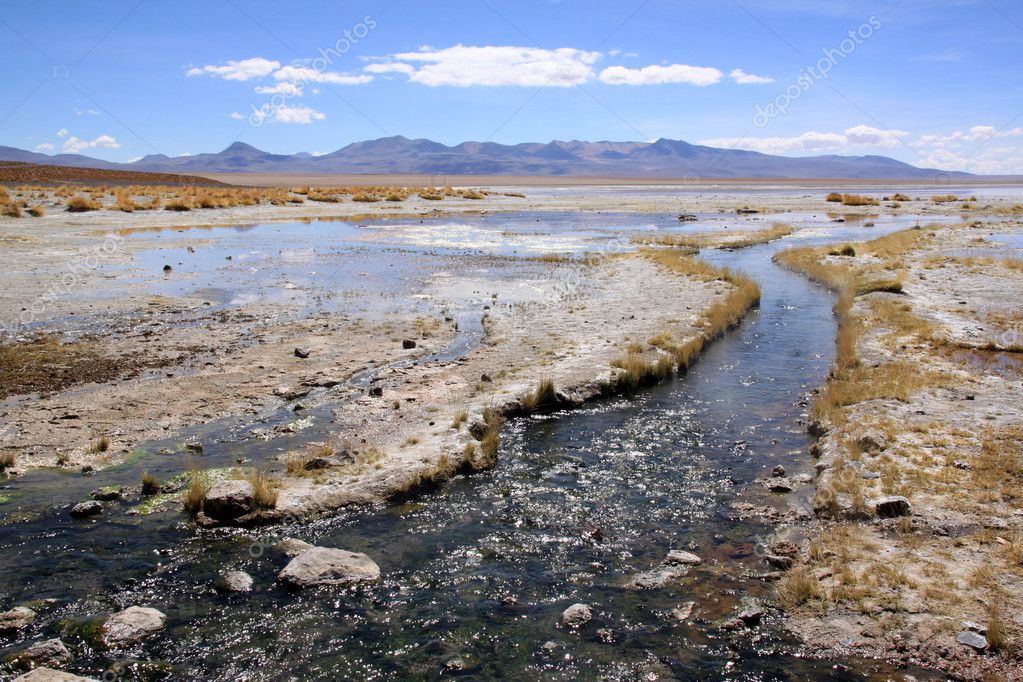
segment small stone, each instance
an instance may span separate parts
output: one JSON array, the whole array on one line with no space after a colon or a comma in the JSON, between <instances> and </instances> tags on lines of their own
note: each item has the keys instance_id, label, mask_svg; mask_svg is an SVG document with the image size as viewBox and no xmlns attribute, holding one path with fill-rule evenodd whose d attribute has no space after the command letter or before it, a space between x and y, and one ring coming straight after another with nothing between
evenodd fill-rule
<instances>
[{"instance_id":1,"label":"small stone","mask_svg":"<svg viewBox=\"0 0 1023 682\"><path fill-rule=\"evenodd\" d=\"M31 609L24 607L16 607L8 611L0 613L0 635L6 635L8 636L26 628L35 621L37 614Z\"/></svg>"},{"instance_id":2,"label":"small stone","mask_svg":"<svg viewBox=\"0 0 1023 682\"><path fill-rule=\"evenodd\" d=\"M444 668L448 671L455 672L463 671L467 669L468 665L464 658L456 657L447 660L444 664Z\"/></svg>"},{"instance_id":3,"label":"small stone","mask_svg":"<svg viewBox=\"0 0 1023 682\"><path fill-rule=\"evenodd\" d=\"M242 571L233 570L225 573L217 580L216 585L217 589L224 592L249 592L253 589L254 580L250 575Z\"/></svg>"},{"instance_id":4,"label":"small stone","mask_svg":"<svg viewBox=\"0 0 1023 682\"><path fill-rule=\"evenodd\" d=\"M987 636L987 627L972 621L963 621L962 625L964 630L974 632L983 635Z\"/></svg>"},{"instance_id":5,"label":"small stone","mask_svg":"<svg viewBox=\"0 0 1023 682\"><path fill-rule=\"evenodd\" d=\"M777 478L785 477L787 472L785 468L780 465L776 465L772 470L772 477Z\"/></svg>"},{"instance_id":6,"label":"small stone","mask_svg":"<svg viewBox=\"0 0 1023 682\"><path fill-rule=\"evenodd\" d=\"M302 359L307 359L311 353L309 349L305 348L299 348L294 348L294 353L295 357Z\"/></svg>"},{"instance_id":7,"label":"small stone","mask_svg":"<svg viewBox=\"0 0 1023 682\"><path fill-rule=\"evenodd\" d=\"M956 641L960 644L967 646L978 652L984 652L989 646L987 639L984 635L970 631L963 631L957 636Z\"/></svg>"},{"instance_id":8,"label":"small stone","mask_svg":"<svg viewBox=\"0 0 1023 682\"><path fill-rule=\"evenodd\" d=\"M94 500L101 501L111 501L120 499L123 495L123 488L117 488L115 489L99 489L92 491L91 496Z\"/></svg>"},{"instance_id":9,"label":"small stone","mask_svg":"<svg viewBox=\"0 0 1023 682\"><path fill-rule=\"evenodd\" d=\"M577 628L587 623L592 620L592 609L586 604L578 603L570 606L561 614L561 622L564 626L572 628Z\"/></svg>"},{"instance_id":10,"label":"small stone","mask_svg":"<svg viewBox=\"0 0 1023 682\"><path fill-rule=\"evenodd\" d=\"M888 438L881 432L875 429L871 429L861 435L857 441L857 443L864 452L871 454L876 454L887 449L889 444Z\"/></svg>"},{"instance_id":11,"label":"small stone","mask_svg":"<svg viewBox=\"0 0 1023 682\"><path fill-rule=\"evenodd\" d=\"M402 347L407 350L409 349L413 349L417 347L416 341L409 339L404 339L402 343Z\"/></svg>"},{"instance_id":12,"label":"small stone","mask_svg":"<svg viewBox=\"0 0 1023 682\"><path fill-rule=\"evenodd\" d=\"M702 559L698 556L690 552L682 550L670 550L661 565L672 566L692 566L702 564Z\"/></svg>"},{"instance_id":13,"label":"small stone","mask_svg":"<svg viewBox=\"0 0 1023 682\"><path fill-rule=\"evenodd\" d=\"M71 661L72 657L71 653L60 639L55 638L34 644L30 647L16 656L17 660L26 667L35 667L66 664Z\"/></svg>"},{"instance_id":14,"label":"small stone","mask_svg":"<svg viewBox=\"0 0 1023 682\"><path fill-rule=\"evenodd\" d=\"M959 459L953 462L952 466L957 469L968 471L972 469L972 466L967 462L963 460Z\"/></svg>"},{"instance_id":15,"label":"small stone","mask_svg":"<svg viewBox=\"0 0 1023 682\"><path fill-rule=\"evenodd\" d=\"M173 269L171 265L168 264L163 267L163 272L168 273L172 271Z\"/></svg>"},{"instance_id":16,"label":"small stone","mask_svg":"<svg viewBox=\"0 0 1023 682\"><path fill-rule=\"evenodd\" d=\"M154 608L132 606L109 617L100 629L100 638L104 645L110 647L128 645L135 643L163 629L166 622L166 615Z\"/></svg>"},{"instance_id":17,"label":"small stone","mask_svg":"<svg viewBox=\"0 0 1023 682\"><path fill-rule=\"evenodd\" d=\"M880 516L884 518L892 518L911 515L911 506L909 502L905 497L899 496L887 496L874 501L875 512Z\"/></svg>"},{"instance_id":18,"label":"small stone","mask_svg":"<svg viewBox=\"0 0 1023 682\"><path fill-rule=\"evenodd\" d=\"M376 563L364 554L332 548L313 547L299 553L278 575L278 580L286 586L298 589L322 586L341 586L358 583L374 582L380 579L380 570Z\"/></svg>"},{"instance_id":19,"label":"small stone","mask_svg":"<svg viewBox=\"0 0 1023 682\"><path fill-rule=\"evenodd\" d=\"M310 388L296 386L280 385L274 391L274 395L275 395L287 401L297 400L306 397L310 392Z\"/></svg>"},{"instance_id":20,"label":"small stone","mask_svg":"<svg viewBox=\"0 0 1023 682\"><path fill-rule=\"evenodd\" d=\"M95 516L101 514L103 510L103 507L101 503L97 501L89 501L77 504L71 509L71 516L78 518L85 518Z\"/></svg>"},{"instance_id":21,"label":"small stone","mask_svg":"<svg viewBox=\"0 0 1023 682\"><path fill-rule=\"evenodd\" d=\"M793 557L773 554L766 554L764 558L771 566L780 570L788 570L793 566L794 562Z\"/></svg>"},{"instance_id":22,"label":"small stone","mask_svg":"<svg viewBox=\"0 0 1023 682\"><path fill-rule=\"evenodd\" d=\"M759 625L764 614L764 611L759 606L753 605L748 607L738 614L738 618L748 627L754 627Z\"/></svg>"},{"instance_id":23,"label":"small stone","mask_svg":"<svg viewBox=\"0 0 1023 682\"><path fill-rule=\"evenodd\" d=\"M486 373L482 373L480 379L481 383L492 383L493 379L490 375Z\"/></svg>"},{"instance_id":24,"label":"small stone","mask_svg":"<svg viewBox=\"0 0 1023 682\"><path fill-rule=\"evenodd\" d=\"M688 601L671 610L672 616L680 622L688 620L691 616L696 606L696 601Z\"/></svg>"},{"instance_id":25,"label":"small stone","mask_svg":"<svg viewBox=\"0 0 1023 682\"><path fill-rule=\"evenodd\" d=\"M614 631L609 628L601 628L597 630L597 636L600 641L604 643L610 644L614 642Z\"/></svg>"},{"instance_id":26,"label":"small stone","mask_svg":"<svg viewBox=\"0 0 1023 682\"><path fill-rule=\"evenodd\" d=\"M371 397L381 397L383 394L383 390L382 386L371 386L368 392Z\"/></svg>"},{"instance_id":27,"label":"small stone","mask_svg":"<svg viewBox=\"0 0 1023 682\"><path fill-rule=\"evenodd\" d=\"M792 485L786 478L773 478L768 481L768 487L771 492L780 493L788 493L793 491Z\"/></svg>"}]
</instances>

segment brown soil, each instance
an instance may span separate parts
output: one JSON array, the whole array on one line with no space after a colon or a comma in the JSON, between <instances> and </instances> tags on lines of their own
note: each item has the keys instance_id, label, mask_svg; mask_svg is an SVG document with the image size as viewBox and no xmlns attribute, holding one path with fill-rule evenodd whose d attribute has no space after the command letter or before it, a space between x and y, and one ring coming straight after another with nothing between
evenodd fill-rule
<instances>
[{"instance_id":1,"label":"brown soil","mask_svg":"<svg viewBox=\"0 0 1023 682\"><path fill-rule=\"evenodd\" d=\"M8 161L0 161L0 183L39 185L74 183L83 184L165 185L223 186L223 182L200 176L89 168L36 164Z\"/></svg>"}]
</instances>

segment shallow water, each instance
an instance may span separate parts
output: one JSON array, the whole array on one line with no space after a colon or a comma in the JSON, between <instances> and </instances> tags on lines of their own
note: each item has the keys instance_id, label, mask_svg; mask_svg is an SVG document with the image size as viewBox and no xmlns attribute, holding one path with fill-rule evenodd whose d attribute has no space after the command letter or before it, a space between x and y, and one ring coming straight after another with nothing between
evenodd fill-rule
<instances>
[{"instance_id":1,"label":"shallow water","mask_svg":"<svg viewBox=\"0 0 1023 682\"><path fill-rule=\"evenodd\" d=\"M498 465L490 471L458 479L410 501L352 510L310 525L254 531L196 531L175 510L134 517L116 503L96 522L73 522L59 505L102 485L137 482L139 466L128 465L87 478L38 472L7 483L0 536L0 606L53 597L29 639L48 637L109 611L132 604L158 607L168 615L168 630L134 651L100 655L78 644L75 671L98 675L129 658L164 661L177 679L418 679L457 674L472 679L639 679L650 673L676 679L861 679L882 667L851 661L820 661L784 637L772 612L759 630L729 636L718 625L746 599L769 599L770 587L747 577L765 570L756 549L776 529L734 518L730 506L739 494L756 503L800 506L805 495L770 496L753 483L780 463L793 474L811 470L803 421L810 391L821 384L832 361L834 330L829 292L771 264L770 255L793 239L736 252L704 252L706 259L750 273L764 289L761 307L709 348L690 372L632 398L603 401L570 413L515 420L504 429ZM287 561L270 547L284 535L367 553L380 564L385 580L371 589L291 595L275 585L274 577ZM239 455L258 463L312 438L325 423L314 407L312 428L269 443L251 435L252 420L228 420L204 427L205 466L227 466ZM688 576L660 590L638 591L625 586L630 576L654 568L670 549L690 549L705 559ZM543 231L585 231L578 244L604 233L612 248L651 223L570 216ZM224 568L246 569L256 580L256 590L246 595L219 595L211 585ZM838 241L862 236L864 227L832 227L823 216L818 230L798 235L799 243ZM557 624L562 610L576 601L593 605L595 620L577 633ZM181 470L181 455L147 455L144 466L163 478ZM466 230L524 229L522 216L468 220ZM471 350L479 332L468 327L443 360ZM698 604L691 622L677 623L669 611L689 600ZM912 216L879 224L870 235L914 224ZM188 433L145 449L179 448ZM268 413L266 425L294 416ZM669 226L674 215L653 219Z\"/></svg>"}]
</instances>

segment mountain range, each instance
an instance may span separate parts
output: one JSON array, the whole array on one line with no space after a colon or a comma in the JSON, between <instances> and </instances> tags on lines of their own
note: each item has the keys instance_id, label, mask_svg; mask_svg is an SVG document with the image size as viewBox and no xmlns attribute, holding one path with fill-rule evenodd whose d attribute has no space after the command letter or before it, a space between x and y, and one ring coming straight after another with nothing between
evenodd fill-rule
<instances>
[{"instance_id":1,"label":"mountain range","mask_svg":"<svg viewBox=\"0 0 1023 682\"><path fill-rule=\"evenodd\" d=\"M552 177L721 178L950 180L970 178L971 174L921 168L884 156L834 156L787 157L743 150L716 148L663 138L651 143L560 141L506 145L490 142L465 142L453 147L429 140L397 136L350 144L329 154L315 155L304 152L290 155L272 154L242 142L235 142L221 152L172 157L155 153L129 163L114 163L76 154L48 155L0 145L0 160L69 166L170 173L379 174L546 176Z\"/></svg>"}]
</instances>

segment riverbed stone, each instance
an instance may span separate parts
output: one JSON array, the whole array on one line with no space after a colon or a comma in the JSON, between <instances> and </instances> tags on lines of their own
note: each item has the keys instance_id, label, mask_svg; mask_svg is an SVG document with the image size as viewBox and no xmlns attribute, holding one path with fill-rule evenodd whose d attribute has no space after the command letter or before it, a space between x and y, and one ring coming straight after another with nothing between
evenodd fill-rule
<instances>
[{"instance_id":1,"label":"riverbed stone","mask_svg":"<svg viewBox=\"0 0 1023 682\"><path fill-rule=\"evenodd\" d=\"M672 616L679 621L686 621L691 617L696 606L696 601L689 601L681 604L672 610Z\"/></svg>"},{"instance_id":2,"label":"riverbed stone","mask_svg":"<svg viewBox=\"0 0 1023 682\"><path fill-rule=\"evenodd\" d=\"M911 515L912 511L911 505L907 498L900 496L888 496L874 500L873 505L878 516L885 518L892 518Z\"/></svg>"},{"instance_id":3,"label":"riverbed stone","mask_svg":"<svg viewBox=\"0 0 1023 682\"><path fill-rule=\"evenodd\" d=\"M22 667L29 668L48 666L62 665L71 661L72 657L71 653L60 639L56 638L36 643L18 654L15 658Z\"/></svg>"},{"instance_id":4,"label":"riverbed stone","mask_svg":"<svg viewBox=\"0 0 1023 682\"><path fill-rule=\"evenodd\" d=\"M248 481L231 479L216 482L210 488L203 501L203 511L209 518L219 521L230 521L246 515L252 512L253 498L252 486Z\"/></svg>"},{"instance_id":5,"label":"riverbed stone","mask_svg":"<svg viewBox=\"0 0 1023 682\"><path fill-rule=\"evenodd\" d=\"M226 572L219 577L216 583L216 589L223 592L248 592L252 590L254 582L253 578L244 571L233 570Z\"/></svg>"},{"instance_id":6,"label":"riverbed stone","mask_svg":"<svg viewBox=\"0 0 1023 682\"><path fill-rule=\"evenodd\" d=\"M288 587L300 589L322 586L341 586L353 584L374 582L380 579L380 570L377 564L364 554L333 548L314 547L301 552L291 560L278 576L278 580Z\"/></svg>"},{"instance_id":7,"label":"riverbed stone","mask_svg":"<svg viewBox=\"0 0 1023 682\"><path fill-rule=\"evenodd\" d=\"M0 613L0 635L8 636L16 633L26 628L34 622L37 616L36 612L26 607L19 606L5 612Z\"/></svg>"},{"instance_id":8,"label":"riverbed stone","mask_svg":"<svg viewBox=\"0 0 1023 682\"><path fill-rule=\"evenodd\" d=\"M39 667L14 679L14 682L98 682L93 678L86 678L62 671L53 669L46 667Z\"/></svg>"},{"instance_id":9,"label":"riverbed stone","mask_svg":"<svg viewBox=\"0 0 1023 682\"><path fill-rule=\"evenodd\" d=\"M404 339L402 343L402 347L407 350L416 348L417 342L411 339Z\"/></svg>"},{"instance_id":10,"label":"riverbed stone","mask_svg":"<svg viewBox=\"0 0 1023 682\"><path fill-rule=\"evenodd\" d=\"M315 548L315 546L309 543L293 538L283 538L274 545L274 548L289 557L294 557L304 551Z\"/></svg>"},{"instance_id":11,"label":"riverbed stone","mask_svg":"<svg viewBox=\"0 0 1023 682\"><path fill-rule=\"evenodd\" d=\"M102 488L92 491L91 496L93 500L100 501L112 501L120 499L123 495L123 489L119 487L106 489Z\"/></svg>"},{"instance_id":12,"label":"riverbed stone","mask_svg":"<svg viewBox=\"0 0 1023 682\"><path fill-rule=\"evenodd\" d=\"M662 563L664 566L690 566L702 564L702 559L698 556L690 552L683 550L670 550Z\"/></svg>"},{"instance_id":13,"label":"riverbed stone","mask_svg":"<svg viewBox=\"0 0 1023 682\"><path fill-rule=\"evenodd\" d=\"M572 628L577 628L591 621L593 616L591 607L582 603L576 603L564 610L561 616L561 622L564 626Z\"/></svg>"},{"instance_id":14,"label":"riverbed stone","mask_svg":"<svg viewBox=\"0 0 1023 682\"><path fill-rule=\"evenodd\" d=\"M70 512L71 516L78 518L87 518L101 514L103 510L103 506L99 501L91 501L83 502L73 506Z\"/></svg>"},{"instance_id":15,"label":"riverbed stone","mask_svg":"<svg viewBox=\"0 0 1023 682\"><path fill-rule=\"evenodd\" d=\"M100 628L100 640L106 646L111 647L129 645L137 642L163 629L166 622L166 615L154 608L133 606L118 613L111 615Z\"/></svg>"}]
</instances>

